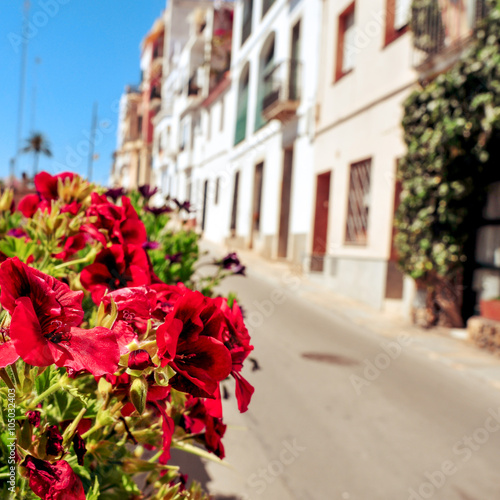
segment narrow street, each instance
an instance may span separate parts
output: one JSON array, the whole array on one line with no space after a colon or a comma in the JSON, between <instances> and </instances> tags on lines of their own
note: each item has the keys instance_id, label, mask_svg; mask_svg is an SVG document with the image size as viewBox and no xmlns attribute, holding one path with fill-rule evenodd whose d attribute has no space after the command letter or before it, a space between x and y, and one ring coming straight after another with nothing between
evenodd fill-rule
<instances>
[{"instance_id":1,"label":"narrow street","mask_svg":"<svg viewBox=\"0 0 500 500\"><path fill-rule=\"evenodd\" d=\"M219 500L417 500L421 498L445 500L497 500L500 496L500 391L468 371L439 362L440 340L434 340L430 351L422 352L421 345L407 338L381 336L323 308L305 301L295 286L293 274L284 276L283 286L278 286L249 270L247 278L232 277L224 281L221 291L236 291L245 309L261 370L244 374L256 389L249 412L239 415L234 398L226 402L225 417L228 429L225 439L228 468L209 462L195 474ZM458 340L449 339L457 344L457 357L478 358L478 363L490 357ZM428 344L433 334L423 331L424 344ZM493 359L492 370L498 370L500 363Z\"/></svg>"}]
</instances>

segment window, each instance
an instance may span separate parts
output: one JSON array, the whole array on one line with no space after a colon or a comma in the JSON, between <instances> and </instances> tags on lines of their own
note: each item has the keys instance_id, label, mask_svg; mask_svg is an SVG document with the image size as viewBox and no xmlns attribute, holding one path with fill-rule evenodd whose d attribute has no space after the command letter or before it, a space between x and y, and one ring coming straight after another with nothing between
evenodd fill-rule
<instances>
[{"instance_id":1,"label":"window","mask_svg":"<svg viewBox=\"0 0 500 500\"><path fill-rule=\"evenodd\" d=\"M214 204L217 205L219 201L220 180L219 176L216 180L215 187L215 195Z\"/></svg>"},{"instance_id":2,"label":"window","mask_svg":"<svg viewBox=\"0 0 500 500\"><path fill-rule=\"evenodd\" d=\"M193 182L192 179L192 175L191 168L187 168L185 173L186 177L186 201L192 202L192 190L193 192L192 186Z\"/></svg>"},{"instance_id":3,"label":"window","mask_svg":"<svg viewBox=\"0 0 500 500\"><path fill-rule=\"evenodd\" d=\"M337 56L335 76L335 80L338 80L350 72L354 68L356 51L355 42L355 3L353 2L339 17L338 28L337 51Z\"/></svg>"},{"instance_id":4,"label":"window","mask_svg":"<svg viewBox=\"0 0 500 500\"><path fill-rule=\"evenodd\" d=\"M262 9L262 17L264 17L267 12L273 4L276 1L274 0L263 0Z\"/></svg>"},{"instance_id":5,"label":"window","mask_svg":"<svg viewBox=\"0 0 500 500\"><path fill-rule=\"evenodd\" d=\"M141 137L142 135L143 118L140 114L137 119L137 136Z\"/></svg>"},{"instance_id":6,"label":"window","mask_svg":"<svg viewBox=\"0 0 500 500\"><path fill-rule=\"evenodd\" d=\"M211 115L211 109L209 108L207 108L207 140L210 141L211 137Z\"/></svg>"},{"instance_id":7,"label":"window","mask_svg":"<svg viewBox=\"0 0 500 500\"><path fill-rule=\"evenodd\" d=\"M223 96L221 97L220 112L220 121L219 130L222 132L224 128L225 102L225 97Z\"/></svg>"},{"instance_id":8,"label":"window","mask_svg":"<svg viewBox=\"0 0 500 500\"><path fill-rule=\"evenodd\" d=\"M410 17L412 0L387 0L386 7L385 45L389 44L407 31Z\"/></svg>"},{"instance_id":9,"label":"window","mask_svg":"<svg viewBox=\"0 0 500 500\"><path fill-rule=\"evenodd\" d=\"M274 32L266 43L265 42L264 48L261 54L260 63L259 85L257 91L257 105L255 121L255 131L256 131L263 127L267 122L263 115L263 109L264 99L270 88L270 75L274 67L274 55L275 49Z\"/></svg>"},{"instance_id":10,"label":"window","mask_svg":"<svg viewBox=\"0 0 500 500\"><path fill-rule=\"evenodd\" d=\"M253 4L253 0L244 0L243 5L243 15L242 34L241 45L243 45L250 35L252 30L252 18Z\"/></svg>"},{"instance_id":11,"label":"window","mask_svg":"<svg viewBox=\"0 0 500 500\"><path fill-rule=\"evenodd\" d=\"M236 145L243 141L246 137L247 115L247 111L249 87L249 66L247 65L244 69L241 76L237 107L237 115L235 137L234 143Z\"/></svg>"},{"instance_id":12,"label":"window","mask_svg":"<svg viewBox=\"0 0 500 500\"><path fill-rule=\"evenodd\" d=\"M367 245L368 221L369 216L370 198L371 158L370 159L350 165L350 180L348 200L348 211L346 225L346 243L361 245Z\"/></svg>"},{"instance_id":13,"label":"window","mask_svg":"<svg viewBox=\"0 0 500 500\"><path fill-rule=\"evenodd\" d=\"M232 236L236 235L237 225L237 211L238 205L239 183L239 179L240 173L238 170L235 174L233 195L231 219L230 228Z\"/></svg>"},{"instance_id":14,"label":"window","mask_svg":"<svg viewBox=\"0 0 500 500\"><path fill-rule=\"evenodd\" d=\"M184 120L181 124L181 131L179 139L180 139L179 143L179 147L182 152L185 148L187 144L189 132L189 125L186 119L184 119Z\"/></svg>"}]
</instances>

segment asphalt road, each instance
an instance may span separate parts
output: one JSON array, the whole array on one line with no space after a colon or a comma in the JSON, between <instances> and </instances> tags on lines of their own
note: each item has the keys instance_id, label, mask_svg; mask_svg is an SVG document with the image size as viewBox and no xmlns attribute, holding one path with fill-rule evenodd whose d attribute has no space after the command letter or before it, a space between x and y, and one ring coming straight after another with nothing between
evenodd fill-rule
<instances>
[{"instance_id":1,"label":"asphalt road","mask_svg":"<svg viewBox=\"0 0 500 500\"><path fill-rule=\"evenodd\" d=\"M217 500L455 500L500 500L500 392L477 378L439 362L417 350L409 337L383 337L353 323L341 315L307 302L298 294L292 274L284 276L280 285L250 273L248 278L235 277L226 280L220 289L236 291L245 309L261 371L244 373L256 389L249 412L239 415L234 398L225 402L225 420L229 426L225 440L229 468L213 463L189 461L194 476L207 486Z\"/></svg>"}]
</instances>

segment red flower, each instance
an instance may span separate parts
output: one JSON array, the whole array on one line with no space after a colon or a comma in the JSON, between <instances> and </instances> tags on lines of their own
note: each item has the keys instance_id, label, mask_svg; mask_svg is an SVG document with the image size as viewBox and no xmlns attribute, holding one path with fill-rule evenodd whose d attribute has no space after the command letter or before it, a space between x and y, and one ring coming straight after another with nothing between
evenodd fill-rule
<instances>
[{"instance_id":1,"label":"red flower","mask_svg":"<svg viewBox=\"0 0 500 500\"><path fill-rule=\"evenodd\" d=\"M205 432L202 437L208 451L210 451L223 460L225 454L224 448L221 440L226 430L227 425L223 424L221 412L219 409L220 403L220 399L214 400L217 408L211 406L212 400L203 400L199 398L192 398L187 400L186 407L187 411L180 423L187 433L200 434L205 428Z\"/></svg>"},{"instance_id":2,"label":"red flower","mask_svg":"<svg viewBox=\"0 0 500 500\"><path fill-rule=\"evenodd\" d=\"M43 500L85 500L85 493L81 481L66 461L62 460L58 461L54 464L28 455L22 465L26 470L29 480L29 485L32 491Z\"/></svg>"},{"instance_id":3,"label":"red flower","mask_svg":"<svg viewBox=\"0 0 500 500\"><path fill-rule=\"evenodd\" d=\"M169 382L176 389L197 396L213 398L219 382L227 377L231 370L231 356L228 350L221 341L221 314L211 299L204 297L201 293L189 291L177 301L173 310L167 316L164 324L159 327L157 331L158 354L162 362L162 366L170 365L177 373Z\"/></svg>"},{"instance_id":4,"label":"red flower","mask_svg":"<svg viewBox=\"0 0 500 500\"><path fill-rule=\"evenodd\" d=\"M122 239L120 242L141 245L147 241L147 235L145 227L128 197L124 196L122 199L122 207L123 213L119 228Z\"/></svg>"},{"instance_id":5,"label":"red flower","mask_svg":"<svg viewBox=\"0 0 500 500\"><path fill-rule=\"evenodd\" d=\"M36 194L29 194L22 198L18 205L18 209L25 217L30 218L35 214L38 209L40 202L40 197Z\"/></svg>"},{"instance_id":6,"label":"red flower","mask_svg":"<svg viewBox=\"0 0 500 500\"><path fill-rule=\"evenodd\" d=\"M156 295L154 291L144 286L132 287L120 289L112 292L104 296L102 301L106 307L110 307L112 298L118 308L118 321L122 321L138 330L142 333L146 332L148 320L151 318L151 312L156 303Z\"/></svg>"},{"instance_id":7,"label":"red flower","mask_svg":"<svg viewBox=\"0 0 500 500\"><path fill-rule=\"evenodd\" d=\"M150 284L150 277L146 252L141 247L132 245L114 245L101 251L97 256L93 264L83 269L81 273L81 282L84 287L91 292L92 298L96 304L100 304L106 291L112 291L127 287L145 285Z\"/></svg>"},{"instance_id":8,"label":"red flower","mask_svg":"<svg viewBox=\"0 0 500 500\"><path fill-rule=\"evenodd\" d=\"M101 196L96 193L92 193L91 198L92 203L86 213L89 218L96 219L90 224L86 225L87 231L92 233L93 228L93 236L105 245L107 241L104 235L100 230L106 231L111 242L114 243L141 245L147 241L147 236L145 228L136 211L132 205L129 198L125 196L122 197L122 207L109 202L105 194Z\"/></svg>"},{"instance_id":9,"label":"red flower","mask_svg":"<svg viewBox=\"0 0 500 500\"><path fill-rule=\"evenodd\" d=\"M177 300L183 296L188 290L185 286L181 284L176 286L164 284L153 284L149 287L156 292L156 305L153 313L153 317L158 320L164 322L165 320L166 314L172 311Z\"/></svg>"},{"instance_id":10,"label":"red flower","mask_svg":"<svg viewBox=\"0 0 500 500\"><path fill-rule=\"evenodd\" d=\"M76 174L69 172L64 172L53 176L46 172L41 172L35 176L34 181L36 189L42 200L55 200L59 198L58 191L58 185L60 179L63 183L68 178L71 182L76 176Z\"/></svg>"},{"instance_id":11,"label":"red flower","mask_svg":"<svg viewBox=\"0 0 500 500\"><path fill-rule=\"evenodd\" d=\"M84 462L84 457L87 452L86 446L84 441L81 437L79 433L80 432L76 432L72 440L75 452L77 456L78 465L83 466Z\"/></svg>"},{"instance_id":12,"label":"red flower","mask_svg":"<svg viewBox=\"0 0 500 500\"><path fill-rule=\"evenodd\" d=\"M46 437L46 454L49 455L56 456L65 450L64 449L62 444L63 442L63 438L59 431L57 425L53 425L48 427L45 435Z\"/></svg>"},{"instance_id":13,"label":"red flower","mask_svg":"<svg viewBox=\"0 0 500 500\"><path fill-rule=\"evenodd\" d=\"M41 419L41 415L39 411L29 411L26 413L26 417L27 417L30 424L31 425L35 427L39 427L40 425Z\"/></svg>"},{"instance_id":14,"label":"red flower","mask_svg":"<svg viewBox=\"0 0 500 500\"><path fill-rule=\"evenodd\" d=\"M244 361L253 349L250 343L250 337L247 329L244 323L242 313L236 301L235 300L231 309L229 306L226 299L218 298L215 301L222 312L225 320L225 328L223 334L223 339L224 343L231 353L232 365L231 374L235 380L236 384L236 396L240 412L247 411L254 389L240 373L243 367Z\"/></svg>"},{"instance_id":15,"label":"red flower","mask_svg":"<svg viewBox=\"0 0 500 500\"><path fill-rule=\"evenodd\" d=\"M63 251L59 252L58 254L54 255L57 259L65 260L72 256L85 247L87 238L85 234L81 232L73 236L68 237L65 242Z\"/></svg>"},{"instance_id":16,"label":"red flower","mask_svg":"<svg viewBox=\"0 0 500 500\"><path fill-rule=\"evenodd\" d=\"M0 368L3 368L14 363L19 359L19 355L16 350L14 344L11 340L8 340L0 344ZM1 333L5 337L5 333Z\"/></svg>"},{"instance_id":17,"label":"red flower","mask_svg":"<svg viewBox=\"0 0 500 500\"><path fill-rule=\"evenodd\" d=\"M223 424L222 420L213 417L207 414L206 423L205 442L207 449L213 453L222 460L225 456L225 452L224 447L222 443L222 437L224 436L227 426Z\"/></svg>"},{"instance_id":18,"label":"red flower","mask_svg":"<svg viewBox=\"0 0 500 500\"><path fill-rule=\"evenodd\" d=\"M82 321L84 315L81 305L83 293L71 291L68 286L52 277L28 266L13 257L0 265L0 283L1 289L0 302L5 309L11 313L10 337L17 353L25 362L35 366L48 366L54 364L77 371L86 370L95 375L112 373L117 369L119 357L118 344L115 336L110 330L100 327L89 330L84 330L77 327Z\"/></svg>"},{"instance_id":19,"label":"red flower","mask_svg":"<svg viewBox=\"0 0 500 500\"><path fill-rule=\"evenodd\" d=\"M153 403L162 415L162 444L163 452L159 459L159 464L166 464L170 458L170 450L172 438L175 429L175 425L174 421L167 413L163 403L157 402Z\"/></svg>"},{"instance_id":20,"label":"red flower","mask_svg":"<svg viewBox=\"0 0 500 500\"><path fill-rule=\"evenodd\" d=\"M139 348L138 350L132 351L130 354L128 362L128 368L132 370L137 370L141 371L147 369L145 368L156 366L152 361L150 356L148 352Z\"/></svg>"},{"instance_id":21,"label":"red flower","mask_svg":"<svg viewBox=\"0 0 500 500\"><path fill-rule=\"evenodd\" d=\"M63 206L60 211L62 213L69 213L72 215L76 215L79 211L81 207L81 203L76 202L78 201L74 201L70 203Z\"/></svg>"}]
</instances>

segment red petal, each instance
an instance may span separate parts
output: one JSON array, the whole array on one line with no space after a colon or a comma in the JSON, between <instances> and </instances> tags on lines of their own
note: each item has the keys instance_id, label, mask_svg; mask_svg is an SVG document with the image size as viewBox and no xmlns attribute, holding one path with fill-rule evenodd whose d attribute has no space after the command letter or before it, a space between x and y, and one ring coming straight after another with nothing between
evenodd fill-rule
<instances>
[{"instance_id":1,"label":"red petal","mask_svg":"<svg viewBox=\"0 0 500 500\"><path fill-rule=\"evenodd\" d=\"M238 404L239 411L242 413L247 411L252 396L255 390L251 384L243 378L240 374L233 371L232 374L235 379L236 383L236 391L235 391Z\"/></svg>"},{"instance_id":2,"label":"red petal","mask_svg":"<svg viewBox=\"0 0 500 500\"><path fill-rule=\"evenodd\" d=\"M231 356L227 348L219 341L210 337L200 336L196 341L182 344L182 350L178 348L176 357L174 361L171 365L177 373L185 377L194 384L210 395L213 395L217 391L219 381L223 380L230 374L232 365ZM177 379L172 379L172 385L176 388ZM181 360L181 356L187 357Z\"/></svg>"},{"instance_id":3,"label":"red petal","mask_svg":"<svg viewBox=\"0 0 500 500\"><path fill-rule=\"evenodd\" d=\"M33 492L43 500L85 500L85 493L81 481L72 469L68 462L61 460L52 465L51 463L28 455L22 465L26 467L29 478L29 485Z\"/></svg>"},{"instance_id":4,"label":"red petal","mask_svg":"<svg viewBox=\"0 0 500 500\"><path fill-rule=\"evenodd\" d=\"M40 202L40 197L36 194L27 195L19 202L18 209L25 217L30 218L35 214L38 209Z\"/></svg>"},{"instance_id":5,"label":"red petal","mask_svg":"<svg viewBox=\"0 0 500 500\"><path fill-rule=\"evenodd\" d=\"M147 239L147 235L146 230L143 223L139 220L127 219L120 224L120 230L122 237L124 243L126 243L138 245L142 245Z\"/></svg>"},{"instance_id":6,"label":"red petal","mask_svg":"<svg viewBox=\"0 0 500 500\"><path fill-rule=\"evenodd\" d=\"M34 366L49 366L58 360L62 353L57 351L52 343L43 337L40 324L30 299L26 297L22 297L16 300L16 306L12 318L10 329L10 337L15 347L16 351L25 362Z\"/></svg>"},{"instance_id":7,"label":"red petal","mask_svg":"<svg viewBox=\"0 0 500 500\"><path fill-rule=\"evenodd\" d=\"M162 427L163 433L163 453L160 457L159 462L161 464L166 464L170 458L170 449L172 438L175 428L175 424L172 418L167 414L165 409L162 405L158 403L154 403L162 415L163 419Z\"/></svg>"},{"instance_id":8,"label":"red petal","mask_svg":"<svg viewBox=\"0 0 500 500\"><path fill-rule=\"evenodd\" d=\"M104 375L109 373L112 374L117 370L120 355L118 345L115 334L107 328L98 327L88 330L73 327L71 330L71 340L62 344L67 352L66 356L57 362L57 366L62 366L74 369L75 371L86 370L96 376Z\"/></svg>"},{"instance_id":9,"label":"red petal","mask_svg":"<svg viewBox=\"0 0 500 500\"><path fill-rule=\"evenodd\" d=\"M15 348L13 342L7 342L0 345L0 368L3 368L17 361L20 357Z\"/></svg>"},{"instance_id":10,"label":"red petal","mask_svg":"<svg viewBox=\"0 0 500 500\"><path fill-rule=\"evenodd\" d=\"M165 323L160 326L157 330L157 334L158 356L166 361L163 365L164 367L168 361L173 361L174 357L175 357L179 336L183 328L183 322L172 315L167 316Z\"/></svg>"}]
</instances>

